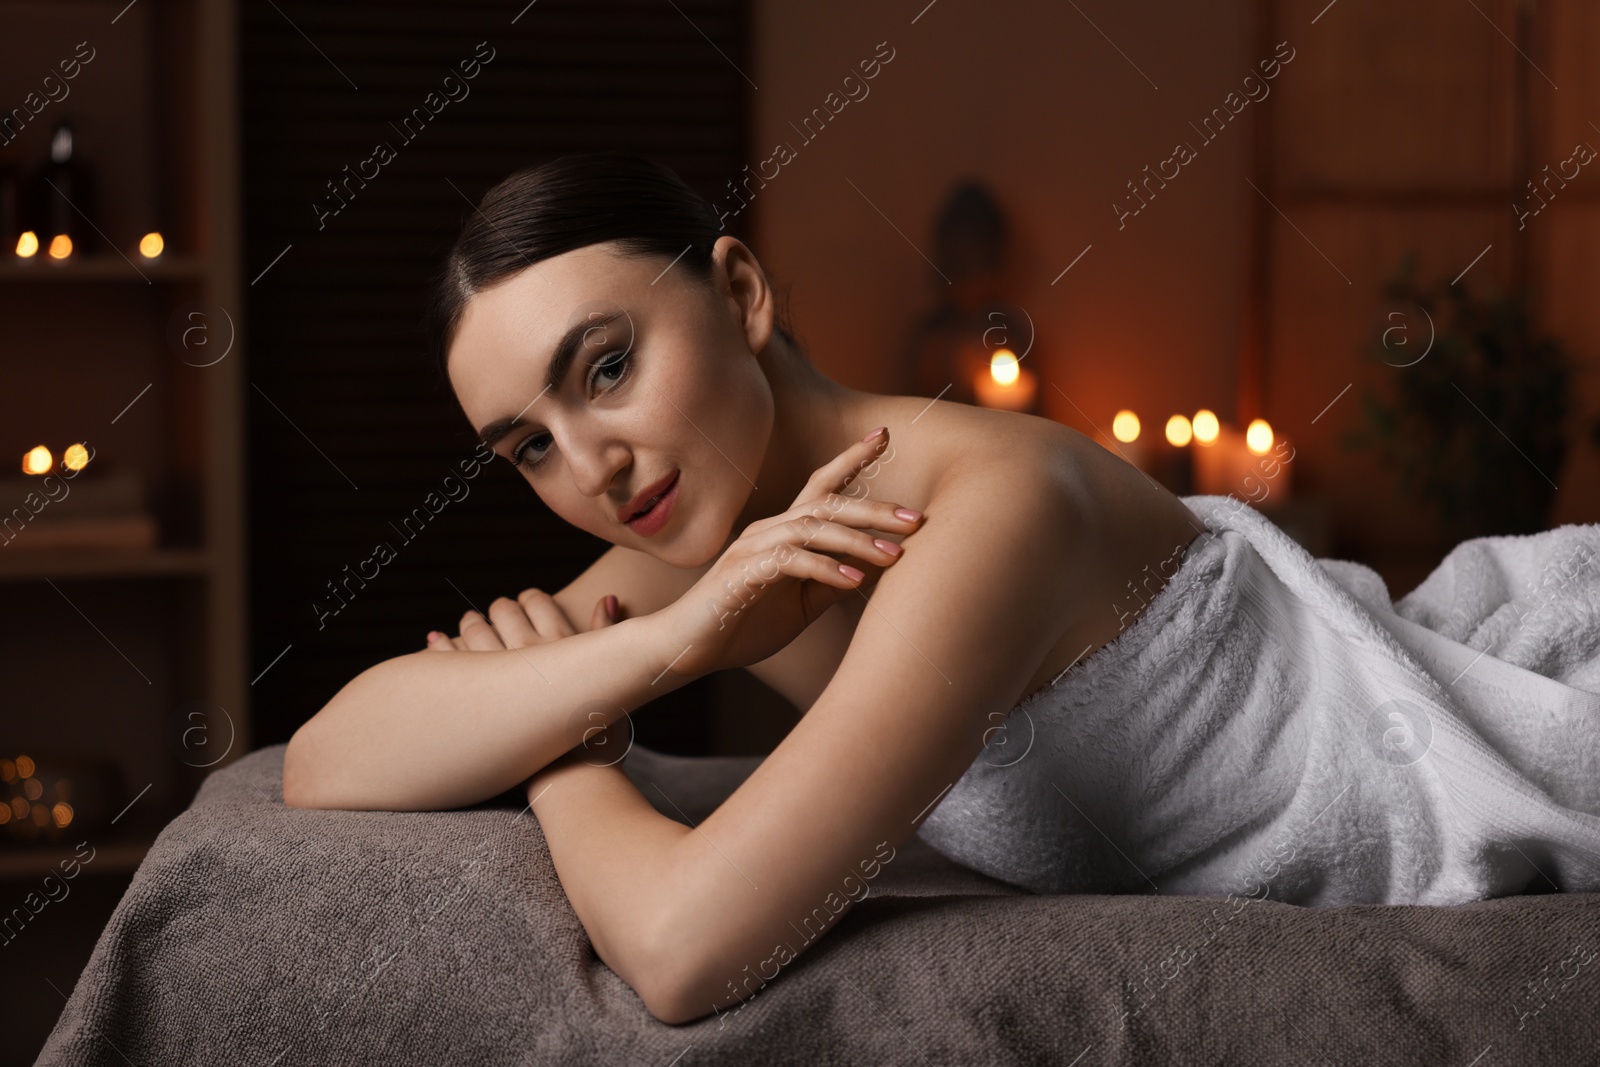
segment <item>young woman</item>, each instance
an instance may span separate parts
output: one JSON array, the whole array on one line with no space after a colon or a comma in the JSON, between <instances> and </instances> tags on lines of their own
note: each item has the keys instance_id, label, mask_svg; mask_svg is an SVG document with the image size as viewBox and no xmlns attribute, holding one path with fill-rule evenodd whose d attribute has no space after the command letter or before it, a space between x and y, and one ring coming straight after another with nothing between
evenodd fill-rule
<instances>
[{"instance_id":1,"label":"young woman","mask_svg":"<svg viewBox=\"0 0 1600 1067\"><path fill-rule=\"evenodd\" d=\"M804 946L795 932L837 919L893 849L934 818L982 820L969 784L980 771L1042 775L1107 842L1087 849L1109 882L1172 871L1177 891L1228 892L1220 876L1181 878L1218 839L1153 842L1141 851L1097 824L1140 797L1084 794L1060 745L1073 722L1058 720L1032 760L978 760L1015 708L1044 713L1056 680L1098 664L1152 605L1170 614L1181 598L1163 587L1195 569L1187 558L1203 545L1209 574L1222 575L1248 546L1236 533L1227 553L1211 523L1110 451L1057 422L916 397L874 395L840 386L812 367L780 321L772 285L749 247L721 231L715 212L669 171L639 157L605 153L568 157L511 176L484 196L445 262L434 310L441 361L466 418L558 516L614 545L568 586L552 594L533 588L461 617L459 637L431 634L427 649L376 665L352 681L291 740L284 767L284 799L295 806L413 810L461 807L523 784L562 883L598 954L662 1021L690 1021L741 999L735 984L756 969L768 978ZM629 712L709 671L746 668L803 711L801 722L724 804L695 828L659 815L621 769ZM1074 884L1025 874L1044 855L1059 873L1082 863L1039 843L1052 833L1040 820L1075 817L1041 800L1003 835L963 854L948 831L952 855L1039 889ZM1252 787L1248 761L1210 782L1235 838L1290 802ZM1217 616L1212 631L1264 639ZM1194 721L1214 722L1227 707L1194 707Z\"/></svg>"}]
</instances>

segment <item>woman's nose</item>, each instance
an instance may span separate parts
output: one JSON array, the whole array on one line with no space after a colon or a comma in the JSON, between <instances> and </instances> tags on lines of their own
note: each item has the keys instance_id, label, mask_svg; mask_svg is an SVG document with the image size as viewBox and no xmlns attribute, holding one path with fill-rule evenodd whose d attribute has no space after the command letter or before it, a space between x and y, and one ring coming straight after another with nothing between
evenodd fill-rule
<instances>
[{"instance_id":1,"label":"woman's nose","mask_svg":"<svg viewBox=\"0 0 1600 1067\"><path fill-rule=\"evenodd\" d=\"M626 469L629 461L626 450L616 443L579 440L568 451L568 465L575 488L586 497L597 497L606 493L616 480L619 473Z\"/></svg>"}]
</instances>

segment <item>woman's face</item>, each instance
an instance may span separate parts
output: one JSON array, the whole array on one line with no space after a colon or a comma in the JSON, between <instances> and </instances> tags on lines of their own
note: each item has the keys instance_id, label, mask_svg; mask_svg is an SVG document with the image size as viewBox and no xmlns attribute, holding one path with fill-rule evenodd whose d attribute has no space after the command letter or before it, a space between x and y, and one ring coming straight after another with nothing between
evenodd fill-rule
<instances>
[{"instance_id":1,"label":"woman's face","mask_svg":"<svg viewBox=\"0 0 1600 1067\"><path fill-rule=\"evenodd\" d=\"M699 282L665 258L618 255L612 242L592 245L541 261L471 299L465 309L448 356L448 374L465 414L498 454L514 462L542 500L563 520L610 542L636 549L679 567L697 567L719 556L752 491L772 431L774 402L766 375L755 357L771 337L772 296L755 258L739 240L724 236L715 244L711 285ZM623 519L669 477L674 480L665 499L631 525ZM560 381L549 384L553 361Z\"/></svg>"}]
</instances>

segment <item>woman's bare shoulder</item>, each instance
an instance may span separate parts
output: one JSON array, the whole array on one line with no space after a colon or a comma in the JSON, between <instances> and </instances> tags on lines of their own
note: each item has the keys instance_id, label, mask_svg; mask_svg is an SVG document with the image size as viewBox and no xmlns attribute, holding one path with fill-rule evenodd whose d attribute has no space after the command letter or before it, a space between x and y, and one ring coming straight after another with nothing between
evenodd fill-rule
<instances>
[{"instance_id":1,"label":"woman's bare shoulder","mask_svg":"<svg viewBox=\"0 0 1600 1067\"><path fill-rule=\"evenodd\" d=\"M921 493L927 502L941 492L960 496L976 494L988 499L1051 504L1065 531L1102 545L1130 537L1139 540L1154 527L1164 532L1183 526L1197 531L1201 527L1180 499L1114 452L1071 426L1044 417L1026 416L922 398L894 397L911 414L893 427L897 456L905 456L905 469L894 489Z\"/></svg>"},{"instance_id":2,"label":"woman's bare shoulder","mask_svg":"<svg viewBox=\"0 0 1600 1067\"><path fill-rule=\"evenodd\" d=\"M892 484L894 491L917 499L905 501L916 508L939 499L958 500L978 493L986 499L1037 502L1042 498L1069 510L1081 498L1083 481L1091 474L1082 448L1096 446L1083 435L1053 420L990 410L969 405L909 397L890 398L911 416L891 423L893 456L885 465L903 464Z\"/></svg>"}]
</instances>

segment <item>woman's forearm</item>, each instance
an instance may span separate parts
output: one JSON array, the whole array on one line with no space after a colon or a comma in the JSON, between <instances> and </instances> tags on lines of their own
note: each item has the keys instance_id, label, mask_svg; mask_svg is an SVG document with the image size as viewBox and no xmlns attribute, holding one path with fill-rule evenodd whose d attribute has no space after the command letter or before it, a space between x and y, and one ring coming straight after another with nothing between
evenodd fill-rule
<instances>
[{"instance_id":1,"label":"woman's forearm","mask_svg":"<svg viewBox=\"0 0 1600 1067\"><path fill-rule=\"evenodd\" d=\"M589 765L595 757L579 749L536 773L527 784L527 796L545 837L557 875L598 956L639 994L653 1013L661 1011L662 999L680 984L676 969L690 962L663 958L659 947L669 942L670 905L682 887L673 886L679 842L694 830L659 813L619 765Z\"/></svg>"},{"instance_id":2,"label":"woman's forearm","mask_svg":"<svg viewBox=\"0 0 1600 1067\"><path fill-rule=\"evenodd\" d=\"M442 810L481 802L517 785L597 730L690 679L669 669L652 616L641 616L551 642L494 651L417 652L376 664L353 679L291 738L284 760L284 798L291 806L359 810Z\"/></svg>"}]
</instances>

